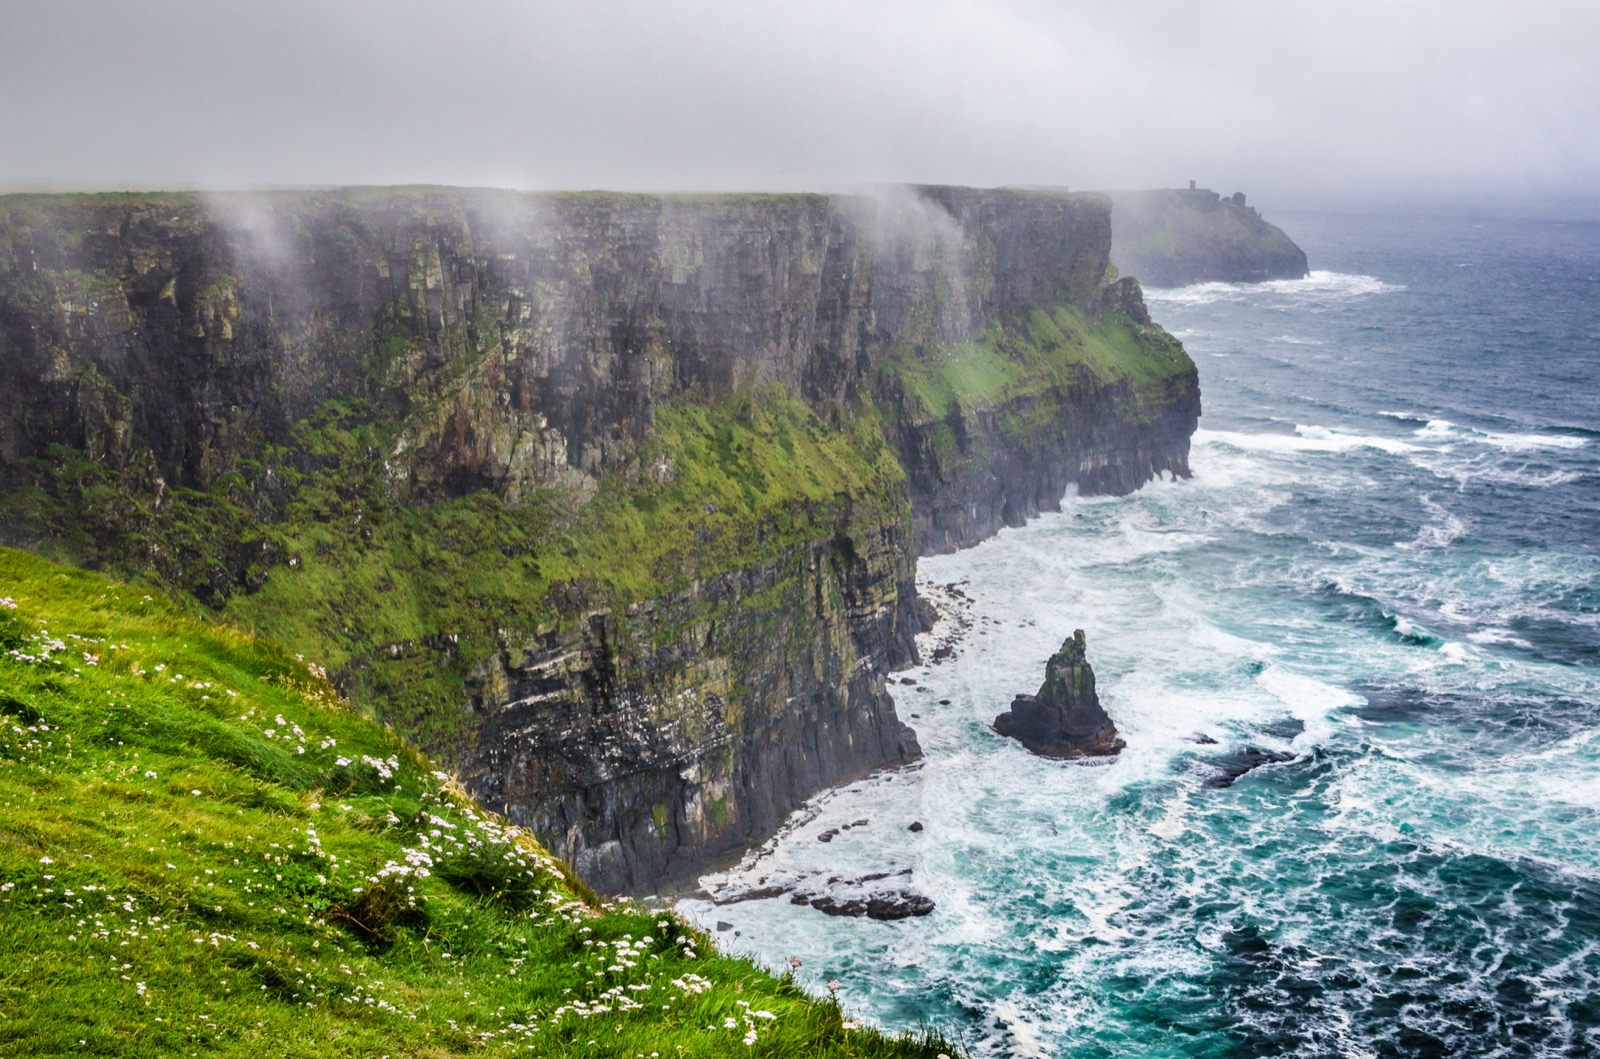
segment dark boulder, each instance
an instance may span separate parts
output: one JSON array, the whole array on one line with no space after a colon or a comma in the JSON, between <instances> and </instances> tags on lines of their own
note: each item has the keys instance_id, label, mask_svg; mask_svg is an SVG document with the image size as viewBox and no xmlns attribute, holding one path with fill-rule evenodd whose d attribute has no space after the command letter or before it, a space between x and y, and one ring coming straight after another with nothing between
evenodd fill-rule
<instances>
[{"instance_id":1,"label":"dark boulder","mask_svg":"<svg viewBox=\"0 0 1600 1059\"><path fill-rule=\"evenodd\" d=\"M1099 703L1092 670L1086 658L1086 639L1081 628L1068 638L1047 663L1045 680L1036 695L1018 694L1008 711L996 717L993 728L1001 735L1015 738L1031 751L1042 756L1061 758L1114 755L1124 746L1112 722Z\"/></svg>"}]
</instances>

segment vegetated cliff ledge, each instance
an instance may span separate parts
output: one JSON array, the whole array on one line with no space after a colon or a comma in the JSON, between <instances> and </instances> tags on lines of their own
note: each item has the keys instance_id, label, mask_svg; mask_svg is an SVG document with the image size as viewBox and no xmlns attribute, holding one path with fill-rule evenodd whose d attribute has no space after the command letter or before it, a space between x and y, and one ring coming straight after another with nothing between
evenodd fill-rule
<instances>
[{"instance_id":1,"label":"vegetated cliff ledge","mask_svg":"<svg viewBox=\"0 0 1600 1059\"><path fill-rule=\"evenodd\" d=\"M476 795L534 830L601 890L647 890L763 836L810 793L920 753L884 688L884 674L915 657L914 556L968 544L1058 503L1065 488L1124 493L1162 471L1183 476L1200 403L1194 367L1177 342L1150 323L1134 281L1109 283L1110 203L1104 196L908 187L874 197L547 195L441 189L356 189L252 195L17 196L0 199L0 539L81 564L148 576L204 608L322 660L355 701L454 765Z\"/></svg>"},{"instance_id":2,"label":"vegetated cliff ledge","mask_svg":"<svg viewBox=\"0 0 1600 1059\"><path fill-rule=\"evenodd\" d=\"M1299 279L1309 274L1306 254L1284 231L1263 219L1255 208L1247 206L1243 192L1222 198L1215 191L1191 188L1111 192L1114 203L1112 261L1123 272L1152 287L1174 287L1203 282L1255 282L1278 279Z\"/></svg>"}]
</instances>

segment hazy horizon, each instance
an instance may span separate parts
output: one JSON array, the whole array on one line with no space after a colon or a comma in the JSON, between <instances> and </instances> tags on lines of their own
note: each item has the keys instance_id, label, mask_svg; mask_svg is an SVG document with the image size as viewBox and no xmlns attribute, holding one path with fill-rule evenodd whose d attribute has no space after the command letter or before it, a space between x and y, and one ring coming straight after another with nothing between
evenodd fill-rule
<instances>
[{"instance_id":1,"label":"hazy horizon","mask_svg":"<svg viewBox=\"0 0 1600 1059\"><path fill-rule=\"evenodd\" d=\"M1491 3L1276 5L1159 2L1128 9L1032 2L842 3L756 7L720 0L662 8L606 1L574 7L486 0L445 8L406 2L375 8L294 1L213 6L187 0L157 5L21 0L0 33L0 190L226 189L421 184L549 190L690 191L842 191L900 182L1108 189L1199 185L1286 205L1401 198L1589 200L1600 183L1600 67L1588 57L1600 35L1600 7L1548 2L1510 11Z\"/></svg>"}]
</instances>

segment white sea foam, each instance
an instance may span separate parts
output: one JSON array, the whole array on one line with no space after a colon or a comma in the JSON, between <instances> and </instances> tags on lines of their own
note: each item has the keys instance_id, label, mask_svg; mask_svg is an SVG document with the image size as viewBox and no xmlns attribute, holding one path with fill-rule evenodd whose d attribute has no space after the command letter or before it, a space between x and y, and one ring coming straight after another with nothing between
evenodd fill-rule
<instances>
[{"instance_id":1,"label":"white sea foam","mask_svg":"<svg viewBox=\"0 0 1600 1059\"><path fill-rule=\"evenodd\" d=\"M1501 644L1527 649L1532 649L1533 645L1528 641L1518 636L1510 629L1492 627L1475 631L1469 634L1468 638L1471 642L1484 645Z\"/></svg>"},{"instance_id":2,"label":"white sea foam","mask_svg":"<svg viewBox=\"0 0 1600 1059\"><path fill-rule=\"evenodd\" d=\"M1010 1043L1016 1054L1037 1059L1050 1059L1055 1053L1046 1047L1039 1035L1039 1031L1023 1013L1016 1003L1006 1000L995 1003L993 1010L996 1018L1010 1034Z\"/></svg>"},{"instance_id":3,"label":"white sea foam","mask_svg":"<svg viewBox=\"0 0 1600 1059\"><path fill-rule=\"evenodd\" d=\"M1446 548L1463 535L1467 528L1465 521L1427 494L1422 494L1417 499L1430 514L1430 519L1419 528L1414 538L1396 543L1396 547L1403 550L1422 550Z\"/></svg>"},{"instance_id":4,"label":"white sea foam","mask_svg":"<svg viewBox=\"0 0 1600 1059\"><path fill-rule=\"evenodd\" d=\"M1482 431L1460 426L1446 419L1429 419L1425 426L1415 431L1416 436L1435 439L1451 438L1475 442L1510 451L1525 451L1541 449L1571 450L1585 447L1588 441L1584 438L1570 435L1556 435L1531 432L1527 433Z\"/></svg>"},{"instance_id":5,"label":"white sea foam","mask_svg":"<svg viewBox=\"0 0 1600 1059\"><path fill-rule=\"evenodd\" d=\"M1397 454L1414 452L1417 448L1414 444L1398 439L1339 431L1316 425L1298 424L1293 435L1200 429L1195 433L1195 445L1220 444L1246 451L1281 453L1341 453L1366 448Z\"/></svg>"},{"instance_id":6,"label":"white sea foam","mask_svg":"<svg viewBox=\"0 0 1600 1059\"><path fill-rule=\"evenodd\" d=\"M1323 741L1331 728L1330 714L1335 711L1364 704L1365 700L1345 689L1274 664L1263 669L1257 678L1258 684L1282 703L1289 713L1305 725L1305 731L1296 741L1297 746L1305 747Z\"/></svg>"},{"instance_id":7,"label":"white sea foam","mask_svg":"<svg viewBox=\"0 0 1600 1059\"><path fill-rule=\"evenodd\" d=\"M1176 288L1152 288L1145 291L1146 300L1154 305L1197 306L1223 301L1287 301L1309 307L1336 302L1347 301L1405 290L1405 285L1388 283L1373 276L1314 270L1306 277L1298 280L1278 280L1249 284L1211 282Z\"/></svg>"}]
</instances>

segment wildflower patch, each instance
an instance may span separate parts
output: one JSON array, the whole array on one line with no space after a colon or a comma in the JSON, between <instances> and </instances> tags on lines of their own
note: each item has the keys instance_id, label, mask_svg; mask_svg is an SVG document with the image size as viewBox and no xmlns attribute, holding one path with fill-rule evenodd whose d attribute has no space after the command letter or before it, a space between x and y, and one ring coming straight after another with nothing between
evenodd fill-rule
<instances>
[{"instance_id":1,"label":"wildflower patch","mask_svg":"<svg viewBox=\"0 0 1600 1059\"><path fill-rule=\"evenodd\" d=\"M837 1000L811 998L792 981L716 952L710 938L663 910L588 900L566 870L526 832L476 806L443 770L347 706L319 670L268 642L187 619L163 601L102 578L0 550L0 1054L189 1055L486 1053L571 1056L934 1056L950 1044L851 1029Z\"/></svg>"}]
</instances>

